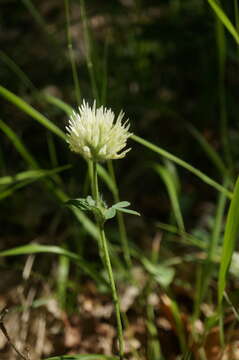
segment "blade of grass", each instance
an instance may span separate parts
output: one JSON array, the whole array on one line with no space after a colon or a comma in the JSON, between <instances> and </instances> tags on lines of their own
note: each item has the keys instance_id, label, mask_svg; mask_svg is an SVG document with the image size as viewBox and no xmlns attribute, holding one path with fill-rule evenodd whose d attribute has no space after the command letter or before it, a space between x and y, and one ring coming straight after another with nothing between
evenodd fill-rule
<instances>
[{"instance_id":1,"label":"blade of grass","mask_svg":"<svg viewBox=\"0 0 239 360\"><path fill-rule=\"evenodd\" d=\"M62 100L50 94L44 93L43 97L44 97L46 101L47 101L51 104L54 105L60 109L68 115L70 116L74 110L74 109Z\"/></svg>"},{"instance_id":2,"label":"blade of grass","mask_svg":"<svg viewBox=\"0 0 239 360\"><path fill-rule=\"evenodd\" d=\"M209 284L212 277L213 267L214 264L213 257L216 253L217 255L221 249L218 248L218 244L220 239L220 235L222 230L223 220L226 203L226 197L224 193L220 193L217 206L214 225L211 240L209 243L207 250L207 257L201 266L202 266L199 282L199 291L195 293L197 294L196 299L194 306L194 313L193 318L194 320L198 319L200 310L200 306L204 298L207 293ZM228 181L227 178L224 183L226 185Z\"/></svg>"},{"instance_id":3,"label":"blade of grass","mask_svg":"<svg viewBox=\"0 0 239 360\"><path fill-rule=\"evenodd\" d=\"M55 174L68 169L72 166L68 165L67 165L61 167L50 170L44 170L40 169L37 171L35 171L35 177L31 172L31 175L27 180L25 171L25 179L20 182L16 183L15 179L14 181L13 179L13 185L9 188L0 191L0 200L4 199L9 196L10 196L16 191L32 183L40 180L45 177L54 175ZM21 172L21 177L23 177L23 175ZM5 176L5 180L3 179L6 183L6 178ZM0 184L2 179L0 177Z\"/></svg>"},{"instance_id":4,"label":"blade of grass","mask_svg":"<svg viewBox=\"0 0 239 360\"><path fill-rule=\"evenodd\" d=\"M6 53L1 50L0 51L0 59L13 71L27 88L31 89L33 93L36 92L37 92L37 90L31 81L28 77L22 70Z\"/></svg>"},{"instance_id":5,"label":"blade of grass","mask_svg":"<svg viewBox=\"0 0 239 360\"><path fill-rule=\"evenodd\" d=\"M79 266L81 267L83 271L93 278L98 283L104 281L99 274L92 266L77 254L71 252L65 249L58 246L46 245L35 244L37 243L33 244L30 244L3 251L0 252L0 257L16 256L21 255L33 254L42 253L55 254L65 256L69 258Z\"/></svg>"},{"instance_id":6,"label":"blade of grass","mask_svg":"<svg viewBox=\"0 0 239 360\"><path fill-rule=\"evenodd\" d=\"M180 207L177 190L175 182L173 177L170 171L164 166L157 164L153 164L153 169L159 174L163 181L166 187L169 196L176 222L181 233L185 232L185 230L183 218L182 213Z\"/></svg>"},{"instance_id":7,"label":"blade of grass","mask_svg":"<svg viewBox=\"0 0 239 360\"><path fill-rule=\"evenodd\" d=\"M165 158L174 162L192 173L202 180L204 182L211 186L220 192L221 192L225 193L228 198L231 199L232 197L232 193L221 185L202 172L185 161L172 154L156 145L138 136L132 134L131 138L136 142L146 147L160 155Z\"/></svg>"},{"instance_id":8,"label":"blade of grass","mask_svg":"<svg viewBox=\"0 0 239 360\"><path fill-rule=\"evenodd\" d=\"M90 78L93 95L96 101L97 105L99 105L99 93L97 87L96 78L95 74L93 61L92 56L92 51L90 34L88 24L86 13L85 2L84 0L80 0L81 17L83 26L83 30L84 42L86 49L86 61Z\"/></svg>"},{"instance_id":9,"label":"blade of grass","mask_svg":"<svg viewBox=\"0 0 239 360\"><path fill-rule=\"evenodd\" d=\"M29 0L21 0L24 5L31 15L40 29L41 29L47 40L51 49L54 48L55 51L50 51L48 56L55 56L56 53L58 58L59 58L59 54L60 52L61 59L65 57L65 54L60 43L59 43L57 38L53 33L48 30L48 26L44 18L38 10L33 1Z\"/></svg>"},{"instance_id":10,"label":"blade of grass","mask_svg":"<svg viewBox=\"0 0 239 360\"><path fill-rule=\"evenodd\" d=\"M36 177L36 179L40 177L47 176L51 171L58 170L56 169L47 170L41 169L38 169L34 170L29 170L17 173L17 174L0 177L0 186L3 186L15 184L15 183L27 180L34 180ZM72 165L67 165L63 167L70 168L71 166ZM60 169L61 169L61 167L57 168Z\"/></svg>"},{"instance_id":11,"label":"blade of grass","mask_svg":"<svg viewBox=\"0 0 239 360\"><path fill-rule=\"evenodd\" d=\"M49 120L43 115L38 111L28 104L26 102L16 95L2 86L0 86L0 95L1 95L7 100L12 103L19 108L36 120L42 125L51 131L64 140L66 139L66 136L64 132L52 122Z\"/></svg>"},{"instance_id":12,"label":"blade of grass","mask_svg":"<svg viewBox=\"0 0 239 360\"><path fill-rule=\"evenodd\" d=\"M234 188L233 197L229 209L227 217L224 238L219 272L218 287L218 300L219 306L222 304L223 296L226 287L227 275L229 267L235 246L236 240L238 236L239 230L239 218L238 214L239 200L239 176L236 183Z\"/></svg>"},{"instance_id":13,"label":"blade of grass","mask_svg":"<svg viewBox=\"0 0 239 360\"><path fill-rule=\"evenodd\" d=\"M214 0L207 0L209 4L215 13L218 18L223 24L227 29L229 32L233 37L237 44L239 44L239 35L236 29L228 17L218 3Z\"/></svg>"},{"instance_id":14,"label":"blade of grass","mask_svg":"<svg viewBox=\"0 0 239 360\"><path fill-rule=\"evenodd\" d=\"M215 150L205 138L195 127L190 124L187 124L187 127L190 132L198 142L201 146L204 151L208 156L208 157L212 162L221 174L224 176L227 174L227 169L223 161L216 151Z\"/></svg>"},{"instance_id":15,"label":"blade of grass","mask_svg":"<svg viewBox=\"0 0 239 360\"><path fill-rule=\"evenodd\" d=\"M57 167L58 166L58 162L56 149L52 133L47 133L47 140L49 155L50 160L51 164L53 167Z\"/></svg>"},{"instance_id":16,"label":"blade of grass","mask_svg":"<svg viewBox=\"0 0 239 360\"><path fill-rule=\"evenodd\" d=\"M216 38L218 57L218 91L220 111L220 125L221 139L226 162L230 170L233 170L233 164L230 146L228 132L228 119L226 101L226 95L225 74L226 52L226 41L225 30L222 24L218 18L216 18Z\"/></svg>"},{"instance_id":17,"label":"blade of grass","mask_svg":"<svg viewBox=\"0 0 239 360\"><path fill-rule=\"evenodd\" d=\"M9 139L10 139L14 146L22 157L28 164L31 168L35 168L37 167L37 163L36 162L30 153L23 144L19 138L11 128L4 122L0 119L0 130L2 130Z\"/></svg>"},{"instance_id":18,"label":"blade of grass","mask_svg":"<svg viewBox=\"0 0 239 360\"><path fill-rule=\"evenodd\" d=\"M196 238L190 234L186 232L181 232L179 228L178 227L171 224L161 223L163 222L158 222L157 221L156 226L162 230L169 232L172 234L176 234L176 235L180 236L180 242L184 243L191 246L195 246L205 251L206 247L205 241L203 241L199 239Z\"/></svg>"},{"instance_id":19,"label":"blade of grass","mask_svg":"<svg viewBox=\"0 0 239 360\"><path fill-rule=\"evenodd\" d=\"M177 334L179 339L180 347L183 354L187 349L186 348L186 342L184 326L182 320L180 311L177 304L175 300L170 299L171 301L171 307L172 313L174 317L175 323L177 330Z\"/></svg>"},{"instance_id":20,"label":"blade of grass","mask_svg":"<svg viewBox=\"0 0 239 360\"><path fill-rule=\"evenodd\" d=\"M31 14L36 22L43 30L45 32L46 32L48 36L49 34L47 30L47 25L44 19L34 5L30 0L21 0L22 2Z\"/></svg>"},{"instance_id":21,"label":"blade of grass","mask_svg":"<svg viewBox=\"0 0 239 360\"><path fill-rule=\"evenodd\" d=\"M146 310L147 320L146 324L149 338L147 344L147 353L148 359L155 360L163 360L160 343L158 336L158 330L156 324L155 312L153 304L149 300L150 295L153 294L155 281L151 273L145 290L146 296ZM160 234L159 236L155 237L153 241L151 255L151 261L153 265L157 266L158 261L159 257L161 238Z\"/></svg>"},{"instance_id":22,"label":"blade of grass","mask_svg":"<svg viewBox=\"0 0 239 360\"><path fill-rule=\"evenodd\" d=\"M234 314L234 315L238 322L239 322L239 313L235 306L233 304L231 300L226 292L224 292L224 297L227 302L231 308Z\"/></svg>"},{"instance_id":23,"label":"blade of grass","mask_svg":"<svg viewBox=\"0 0 239 360\"><path fill-rule=\"evenodd\" d=\"M69 1L67 0L64 1L65 6L66 24L67 42L70 60L72 72L73 79L75 91L76 98L78 105L81 103L81 96L80 85L78 76L77 69L74 52L73 50L71 34L70 27L70 16Z\"/></svg>"},{"instance_id":24,"label":"blade of grass","mask_svg":"<svg viewBox=\"0 0 239 360\"><path fill-rule=\"evenodd\" d=\"M226 200L225 194L221 194L219 196L217 208L216 213L214 226L211 240L209 244L208 251L208 259L210 262L213 256L216 252L217 252L220 235L222 230L224 213L226 205ZM229 182L227 178L224 183L225 185Z\"/></svg>"},{"instance_id":25,"label":"blade of grass","mask_svg":"<svg viewBox=\"0 0 239 360\"><path fill-rule=\"evenodd\" d=\"M105 105L106 101L107 93L107 79L108 81L107 74L107 68L108 50L108 36L106 36L106 38L104 46L103 64L103 65L101 81L102 84L101 89L101 104Z\"/></svg>"}]
</instances>

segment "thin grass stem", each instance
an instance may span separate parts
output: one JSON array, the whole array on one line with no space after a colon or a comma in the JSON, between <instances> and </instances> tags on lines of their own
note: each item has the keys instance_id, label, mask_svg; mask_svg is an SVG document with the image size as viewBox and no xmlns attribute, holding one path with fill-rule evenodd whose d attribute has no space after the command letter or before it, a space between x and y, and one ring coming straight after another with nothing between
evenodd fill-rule
<instances>
[{"instance_id":1,"label":"thin grass stem","mask_svg":"<svg viewBox=\"0 0 239 360\"><path fill-rule=\"evenodd\" d=\"M226 53L226 43L225 30L223 25L220 20L216 17L216 36L217 40L218 62L218 92L219 96L220 116L220 124L221 138L226 161L228 166L231 171L233 167L232 157L229 140L228 133L228 119L226 101L225 73Z\"/></svg>"},{"instance_id":2,"label":"thin grass stem","mask_svg":"<svg viewBox=\"0 0 239 360\"><path fill-rule=\"evenodd\" d=\"M179 158L165 150L154 144L136 135L132 135L131 138L138 143L146 147L159 154L165 158L170 160L182 167L186 169L195 175L199 178L204 182L211 186L220 192L224 193L230 199L232 199L232 192L229 191L221 185L209 177L201 171L191 165L185 161Z\"/></svg>"},{"instance_id":3,"label":"thin grass stem","mask_svg":"<svg viewBox=\"0 0 239 360\"><path fill-rule=\"evenodd\" d=\"M84 0L80 0L81 16L83 26L84 44L85 42L86 52L86 59L87 67L89 72L91 84L93 95L96 100L97 105L99 105L99 92L98 92L96 80L93 65L92 56L92 52L90 36L88 26L86 12L85 6L85 2Z\"/></svg>"},{"instance_id":4,"label":"thin grass stem","mask_svg":"<svg viewBox=\"0 0 239 360\"><path fill-rule=\"evenodd\" d=\"M76 64L75 57L72 44L72 40L70 28L70 15L69 4L69 0L65 0L65 6L66 22L67 40L67 44L69 52L70 61L72 70L72 75L74 83L76 99L78 104L78 106L81 102L81 94L79 81Z\"/></svg>"}]
</instances>

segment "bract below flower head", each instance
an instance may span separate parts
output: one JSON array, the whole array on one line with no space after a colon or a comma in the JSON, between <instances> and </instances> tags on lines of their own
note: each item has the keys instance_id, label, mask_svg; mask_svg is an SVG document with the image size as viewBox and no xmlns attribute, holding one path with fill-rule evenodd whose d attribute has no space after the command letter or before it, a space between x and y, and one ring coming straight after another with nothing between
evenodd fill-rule
<instances>
[{"instance_id":1,"label":"bract below flower head","mask_svg":"<svg viewBox=\"0 0 239 360\"><path fill-rule=\"evenodd\" d=\"M96 101L91 108L84 100L77 113L74 111L70 117L68 126L66 127L67 133L67 141L72 151L81 154L86 159L100 162L112 159L118 159L123 158L130 149L122 150L125 148L127 140L131 135L128 131L130 125L127 120L124 124L122 122L124 114L121 110L115 122L115 115L113 111L102 106L96 109Z\"/></svg>"}]
</instances>

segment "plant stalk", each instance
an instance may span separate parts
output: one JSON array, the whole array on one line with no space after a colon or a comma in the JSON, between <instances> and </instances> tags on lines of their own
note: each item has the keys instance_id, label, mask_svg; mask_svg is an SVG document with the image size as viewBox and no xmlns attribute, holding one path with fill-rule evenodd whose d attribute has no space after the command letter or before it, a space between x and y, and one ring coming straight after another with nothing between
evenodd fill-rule
<instances>
[{"instance_id":1,"label":"plant stalk","mask_svg":"<svg viewBox=\"0 0 239 360\"><path fill-rule=\"evenodd\" d=\"M69 0L65 0L65 9L66 19L67 39L67 44L69 52L70 61L71 65L73 79L74 83L76 99L79 106L81 102L81 94L79 80L78 76L77 69L74 52L73 50L71 33L70 28L70 15L69 4Z\"/></svg>"},{"instance_id":2,"label":"plant stalk","mask_svg":"<svg viewBox=\"0 0 239 360\"><path fill-rule=\"evenodd\" d=\"M103 263L107 271L111 289L115 310L117 326L118 339L119 351L119 356L120 360L124 360L124 346L123 333L121 317L120 310L120 305L113 274L113 272L109 252L107 241L105 234L104 228L104 224L96 218L97 224L99 231L100 241L100 245L103 257ZM97 163L93 161L92 188L93 192L93 196L97 206L100 207L99 189L98 184Z\"/></svg>"}]
</instances>

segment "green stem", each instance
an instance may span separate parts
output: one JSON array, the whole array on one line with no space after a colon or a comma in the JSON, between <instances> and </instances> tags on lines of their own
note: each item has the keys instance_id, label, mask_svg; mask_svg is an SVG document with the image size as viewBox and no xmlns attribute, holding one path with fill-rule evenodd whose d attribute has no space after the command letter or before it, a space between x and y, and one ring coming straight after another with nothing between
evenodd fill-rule
<instances>
[{"instance_id":1,"label":"green stem","mask_svg":"<svg viewBox=\"0 0 239 360\"><path fill-rule=\"evenodd\" d=\"M105 234L103 224L100 228L100 235L102 243L103 250L105 263L107 270L111 288L115 309L117 325L118 338L119 344L119 355L121 360L123 360L124 356L124 346L123 333L121 317L119 300L115 284L112 268L109 253L107 241Z\"/></svg>"},{"instance_id":2,"label":"green stem","mask_svg":"<svg viewBox=\"0 0 239 360\"><path fill-rule=\"evenodd\" d=\"M223 25L217 17L216 22L216 28L218 59L218 91L219 97L220 115L219 113L220 118L220 122L221 138L224 152L226 161L229 168L233 171L233 164L231 151L228 130L228 119L226 99L225 71L226 65L226 43L225 30Z\"/></svg>"},{"instance_id":3,"label":"green stem","mask_svg":"<svg viewBox=\"0 0 239 360\"><path fill-rule=\"evenodd\" d=\"M83 27L83 33L84 41L86 49L86 62L90 78L93 95L96 100L97 105L99 105L99 96L98 91L95 74L93 65L92 54L91 40L88 26L86 13L85 4L85 0L80 0L80 4L81 16Z\"/></svg>"},{"instance_id":4,"label":"green stem","mask_svg":"<svg viewBox=\"0 0 239 360\"><path fill-rule=\"evenodd\" d=\"M231 200L233 196L232 192L229 191L221 185L209 177L201 171L191 165L185 161L167 151L152 143L138 136L132 134L131 139L138 143L139 143L145 147L146 147L157 153L165 158L170 160L175 163L184 168L195 175L199 178L204 182L211 186L220 192L224 193Z\"/></svg>"},{"instance_id":5,"label":"green stem","mask_svg":"<svg viewBox=\"0 0 239 360\"><path fill-rule=\"evenodd\" d=\"M72 43L72 41L70 29L70 18L69 1L67 0L65 0L65 11L66 17L67 37L67 44L69 52L70 61L71 63L72 73L74 84L77 102L79 106L80 102L81 104L81 94L79 81L74 53Z\"/></svg>"},{"instance_id":6,"label":"green stem","mask_svg":"<svg viewBox=\"0 0 239 360\"><path fill-rule=\"evenodd\" d=\"M130 253L128 241L126 229L123 215L121 212L117 212L117 218L120 236L120 239L126 264L127 264L128 268L131 269L132 265ZM115 203L118 203L120 200L119 193L116 181L114 169L113 165L112 160L109 160L107 164L108 166L109 173L114 184L116 189L113 195Z\"/></svg>"},{"instance_id":7,"label":"green stem","mask_svg":"<svg viewBox=\"0 0 239 360\"><path fill-rule=\"evenodd\" d=\"M93 161L93 162L90 161L90 175L92 183L92 193L93 197L96 202L97 206L99 205L99 195L98 184L97 167L97 163ZM92 164L92 167L91 165Z\"/></svg>"},{"instance_id":8,"label":"green stem","mask_svg":"<svg viewBox=\"0 0 239 360\"><path fill-rule=\"evenodd\" d=\"M121 317L120 310L120 305L118 296L114 279L112 267L109 252L107 241L105 234L104 228L104 224L97 219L96 220L99 231L101 248L103 255L103 259L104 259L103 263L107 271L111 289L115 310L117 325L118 338L119 346L119 354L120 360L124 360L124 346L123 333ZM99 190L98 186L97 163L93 162L92 186L93 192L93 196L96 202L97 206L101 207L100 206Z\"/></svg>"}]
</instances>

